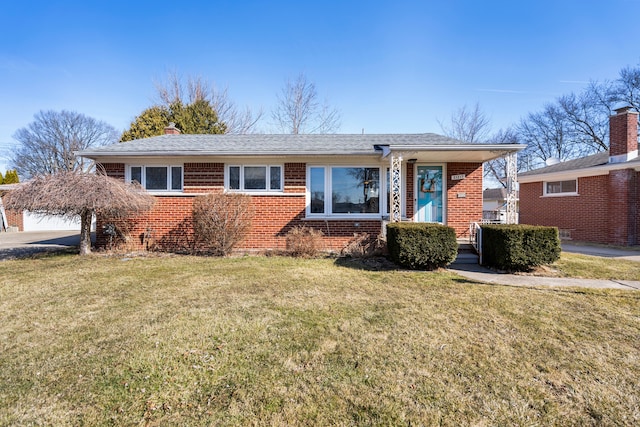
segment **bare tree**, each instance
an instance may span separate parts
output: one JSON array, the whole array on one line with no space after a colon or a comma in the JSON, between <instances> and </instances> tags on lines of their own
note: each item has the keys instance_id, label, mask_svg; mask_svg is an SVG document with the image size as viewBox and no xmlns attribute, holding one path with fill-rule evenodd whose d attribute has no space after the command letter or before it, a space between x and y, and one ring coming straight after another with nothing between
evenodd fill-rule
<instances>
[{"instance_id":1,"label":"bare tree","mask_svg":"<svg viewBox=\"0 0 640 427\"><path fill-rule=\"evenodd\" d=\"M176 103L180 103L184 105L193 104L199 101L207 101L217 113L219 120L226 125L226 133L235 134L245 134L255 132L258 123L263 115L263 110L253 113L248 107L240 108L230 99L227 88L218 91L214 84L205 80L201 77L187 77L186 82L175 72L170 72L166 81L159 81L155 83L160 105L168 108Z\"/></svg>"},{"instance_id":2,"label":"bare tree","mask_svg":"<svg viewBox=\"0 0 640 427\"><path fill-rule=\"evenodd\" d=\"M446 136L469 143L479 143L483 142L489 137L490 129L490 121L477 102L472 108L465 105L454 112L450 118L450 123L446 124L438 120L439 125Z\"/></svg>"},{"instance_id":3,"label":"bare tree","mask_svg":"<svg viewBox=\"0 0 640 427\"><path fill-rule=\"evenodd\" d=\"M625 67L620 70L618 78L614 82L609 84L605 82L608 95L608 100L611 104L616 103L625 103L640 111L640 67Z\"/></svg>"},{"instance_id":4,"label":"bare tree","mask_svg":"<svg viewBox=\"0 0 640 427\"><path fill-rule=\"evenodd\" d=\"M3 200L7 209L27 210L32 212L63 216L73 218L80 217L81 222L80 245L80 255L85 255L91 253L91 242L90 231L93 214L103 214L112 217L119 217L148 210L153 206L155 198L136 185L128 184L102 174L95 174L76 171L62 171L54 174L38 176L8 193Z\"/></svg>"},{"instance_id":5,"label":"bare tree","mask_svg":"<svg viewBox=\"0 0 640 427\"><path fill-rule=\"evenodd\" d=\"M493 181L500 183L503 187L507 188L507 161L505 157L502 157L489 161L484 164L484 176ZM486 141L493 144L516 144L520 142L518 133L511 127L506 129L500 129ZM517 167L518 171L523 170L526 164L522 156L518 156L518 163Z\"/></svg>"},{"instance_id":6,"label":"bare tree","mask_svg":"<svg viewBox=\"0 0 640 427\"><path fill-rule=\"evenodd\" d=\"M572 126L564 110L557 104L550 103L545 105L543 112L531 113L518 124L517 131L521 141L528 145L523 154L529 157L529 166L533 168L544 166L546 161L550 159L557 159L563 161L577 157L580 152L580 147L573 138Z\"/></svg>"},{"instance_id":7,"label":"bare tree","mask_svg":"<svg viewBox=\"0 0 640 427\"><path fill-rule=\"evenodd\" d=\"M288 79L277 97L277 104L272 113L273 124L282 132L292 134L319 133L327 134L336 132L340 127L341 116L338 110L330 106L326 99L322 104L318 99L318 94L314 83L309 81L302 72L293 80Z\"/></svg>"},{"instance_id":8,"label":"bare tree","mask_svg":"<svg viewBox=\"0 0 640 427\"><path fill-rule=\"evenodd\" d=\"M577 145L576 150L579 154L584 155L591 154L595 152L604 151L608 149L608 136L610 109L605 95L601 93L601 88L596 84L592 83L587 89L578 95L572 93L558 98L557 102L570 126L572 132L571 137L572 144Z\"/></svg>"},{"instance_id":9,"label":"bare tree","mask_svg":"<svg viewBox=\"0 0 640 427\"><path fill-rule=\"evenodd\" d=\"M477 102L472 108L465 105L454 112L451 116L448 125L438 120L442 130L445 135L455 139L469 143L477 143L490 142L495 144L512 143L518 143L518 134L512 129L500 130L491 136L491 124L489 119ZM484 163L484 177L506 187L506 159L501 158Z\"/></svg>"},{"instance_id":10,"label":"bare tree","mask_svg":"<svg viewBox=\"0 0 640 427\"><path fill-rule=\"evenodd\" d=\"M34 116L34 121L27 126L16 131L13 138L19 142L19 146L13 153L10 160L21 177L26 178L42 174L49 174L65 171L87 170L90 165L82 159L75 156L74 152L93 146L105 145L117 142L117 132L113 127L102 121L78 113L63 110L59 112L53 111L41 111Z\"/></svg>"}]
</instances>

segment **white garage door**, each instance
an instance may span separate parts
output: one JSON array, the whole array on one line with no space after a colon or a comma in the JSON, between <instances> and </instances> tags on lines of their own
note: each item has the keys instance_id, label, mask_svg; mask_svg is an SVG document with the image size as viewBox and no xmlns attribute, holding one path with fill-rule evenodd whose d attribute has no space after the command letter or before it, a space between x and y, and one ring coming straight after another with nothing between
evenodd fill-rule
<instances>
[{"instance_id":1,"label":"white garage door","mask_svg":"<svg viewBox=\"0 0 640 427\"><path fill-rule=\"evenodd\" d=\"M46 215L36 214L28 212L24 212L23 216L24 226L24 231L80 231L80 219L70 220L66 218L59 216Z\"/></svg>"}]
</instances>

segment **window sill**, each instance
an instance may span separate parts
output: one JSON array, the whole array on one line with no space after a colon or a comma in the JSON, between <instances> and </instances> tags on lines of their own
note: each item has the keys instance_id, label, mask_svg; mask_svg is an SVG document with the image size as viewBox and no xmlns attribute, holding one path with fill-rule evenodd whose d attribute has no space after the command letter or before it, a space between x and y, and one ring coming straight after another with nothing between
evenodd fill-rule
<instances>
[{"instance_id":1,"label":"window sill","mask_svg":"<svg viewBox=\"0 0 640 427\"><path fill-rule=\"evenodd\" d=\"M185 193L182 190L178 191L162 191L150 190L146 190L150 195L155 196L191 196L194 194Z\"/></svg>"},{"instance_id":2,"label":"window sill","mask_svg":"<svg viewBox=\"0 0 640 427\"><path fill-rule=\"evenodd\" d=\"M252 196L306 196L306 193L290 193L282 191L261 191L233 190L225 189L225 193L234 194L242 194Z\"/></svg>"},{"instance_id":3,"label":"window sill","mask_svg":"<svg viewBox=\"0 0 640 427\"><path fill-rule=\"evenodd\" d=\"M541 198L545 198L562 197L570 197L579 196L579 193L557 193L553 194L545 194L539 197Z\"/></svg>"},{"instance_id":4,"label":"window sill","mask_svg":"<svg viewBox=\"0 0 640 427\"><path fill-rule=\"evenodd\" d=\"M346 220L383 220L383 216L379 214L342 214L326 215L308 214L308 212L303 220L311 221L316 220L326 221L337 220L343 221Z\"/></svg>"}]
</instances>

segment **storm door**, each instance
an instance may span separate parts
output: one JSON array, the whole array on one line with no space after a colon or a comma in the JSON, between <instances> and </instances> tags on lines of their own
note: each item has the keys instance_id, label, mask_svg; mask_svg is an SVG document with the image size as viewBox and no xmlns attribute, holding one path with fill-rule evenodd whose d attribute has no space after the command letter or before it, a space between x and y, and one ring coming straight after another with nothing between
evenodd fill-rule
<instances>
[{"instance_id":1,"label":"storm door","mask_svg":"<svg viewBox=\"0 0 640 427\"><path fill-rule=\"evenodd\" d=\"M443 223L443 166L429 165L418 165L416 172L416 214L415 218L417 222L434 222Z\"/></svg>"}]
</instances>

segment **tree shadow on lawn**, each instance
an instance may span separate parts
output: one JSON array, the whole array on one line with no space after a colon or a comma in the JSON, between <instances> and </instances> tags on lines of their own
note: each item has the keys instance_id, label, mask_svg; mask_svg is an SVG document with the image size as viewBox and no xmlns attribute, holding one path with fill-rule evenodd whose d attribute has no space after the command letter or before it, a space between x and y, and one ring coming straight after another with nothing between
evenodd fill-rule
<instances>
[{"instance_id":1,"label":"tree shadow on lawn","mask_svg":"<svg viewBox=\"0 0 640 427\"><path fill-rule=\"evenodd\" d=\"M401 269L400 267L385 257L340 257L335 260L335 266L345 267L358 270L373 271L392 271Z\"/></svg>"}]
</instances>

